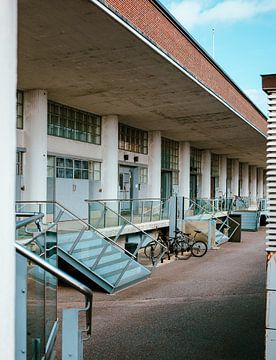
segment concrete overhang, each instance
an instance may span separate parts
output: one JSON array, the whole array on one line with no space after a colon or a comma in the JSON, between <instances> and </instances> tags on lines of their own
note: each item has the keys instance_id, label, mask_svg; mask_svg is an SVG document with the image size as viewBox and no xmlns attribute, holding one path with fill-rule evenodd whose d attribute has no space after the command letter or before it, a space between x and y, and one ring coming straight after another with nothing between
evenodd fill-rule
<instances>
[{"instance_id":1,"label":"concrete overhang","mask_svg":"<svg viewBox=\"0 0 276 360\"><path fill-rule=\"evenodd\" d=\"M221 99L206 88L177 64L167 59L165 54L152 47L122 24L115 18L87 0L48 1L26 0L19 0L19 23L18 76L18 88L25 90L38 88L47 90L49 99L102 115L111 114L118 114L121 122L147 130L160 130L163 136L180 141L190 141L193 146L203 149L208 149L219 154L225 154L232 158L237 158L241 161L263 167L265 163L266 136L250 123L250 119L245 119Z\"/></svg>"}]
</instances>

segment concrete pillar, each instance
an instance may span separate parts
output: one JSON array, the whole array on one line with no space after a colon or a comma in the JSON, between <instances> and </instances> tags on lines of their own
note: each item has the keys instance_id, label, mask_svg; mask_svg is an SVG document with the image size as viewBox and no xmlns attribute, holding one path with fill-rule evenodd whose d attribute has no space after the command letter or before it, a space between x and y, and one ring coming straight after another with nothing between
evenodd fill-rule
<instances>
[{"instance_id":1,"label":"concrete pillar","mask_svg":"<svg viewBox=\"0 0 276 360\"><path fill-rule=\"evenodd\" d=\"M257 167L255 166L251 166L249 167L250 175L250 186L249 188L250 192L251 204L255 204L256 203L257 195Z\"/></svg>"},{"instance_id":2,"label":"concrete pillar","mask_svg":"<svg viewBox=\"0 0 276 360\"><path fill-rule=\"evenodd\" d=\"M263 168L257 168L257 198L263 198L264 196L264 183L263 178L264 180L264 173Z\"/></svg>"},{"instance_id":3,"label":"concrete pillar","mask_svg":"<svg viewBox=\"0 0 276 360\"><path fill-rule=\"evenodd\" d=\"M239 162L237 159L233 159L232 162L232 177L231 188L231 192L233 196L237 196L239 191Z\"/></svg>"},{"instance_id":4,"label":"concrete pillar","mask_svg":"<svg viewBox=\"0 0 276 360\"><path fill-rule=\"evenodd\" d=\"M39 201L43 201L47 200L47 92L44 90L33 90L31 91L24 92L24 123L26 147L27 147L25 169L23 200Z\"/></svg>"},{"instance_id":5,"label":"concrete pillar","mask_svg":"<svg viewBox=\"0 0 276 360\"><path fill-rule=\"evenodd\" d=\"M211 195L211 153L209 150L205 150L203 151L202 152L202 163L201 168L202 172L201 185L201 197L209 199Z\"/></svg>"},{"instance_id":6,"label":"concrete pillar","mask_svg":"<svg viewBox=\"0 0 276 360\"><path fill-rule=\"evenodd\" d=\"M242 163L242 186L240 194L243 197L248 197L249 195L249 165L246 163Z\"/></svg>"},{"instance_id":7,"label":"concrete pillar","mask_svg":"<svg viewBox=\"0 0 276 360\"><path fill-rule=\"evenodd\" d=\"M102 118L102 147L103 151L102 178L102 199L118 199L118 115L109 115Z\"/></svg>"},{"instance_id":8,"label":"concrete pillar","mask_svg":"<svg viewBox=\"0 0 276 360\"><path fill-rule=\"evenodd\" d=\"M188 198L190 197L190 143L188 142L180 142L179 155L180 153L179 166L179 196L182 196Z\"/></svg>"},{"instance_id":9,"label":"concrete pillar","mask_svg":"<svg viewBox=\"0 0 276 360\"><path fill-rule=\"evenodd\" d=\"M226 196L226 190L227 172L227 157L224 155L220 155L219 160L219 191L222 196Z\"/></svg>"},{"instance_id":10,"label":"concrete pillar","mask_svg":"<svg viewBox=\"0 0 276 360\"><path fill-rule=\"evenodd\" d=\"M153 131L149 133L149 156L148 179L148 198L160 198L161 190L161 131Z\"/></svg>"},{"instance_id":11,"label":"concrete pillar","mask_svg":"<svg viewBox=\"0 0 276 360\"><path fill-rule=\"evenodd\" d=\"M0 58L0 123L1 125L0 138L1 149L0 154L1 173L0 180L1 196L0 217L1 259L1 268L0 287L1 291L0 310L0 359L15 359L15 255L14 243L15 239L15 182L16 128L16 94L17 72L17 1L13 0L2 0L0 3L0 52L2 55Z\"/></svg>"}]
</instances>

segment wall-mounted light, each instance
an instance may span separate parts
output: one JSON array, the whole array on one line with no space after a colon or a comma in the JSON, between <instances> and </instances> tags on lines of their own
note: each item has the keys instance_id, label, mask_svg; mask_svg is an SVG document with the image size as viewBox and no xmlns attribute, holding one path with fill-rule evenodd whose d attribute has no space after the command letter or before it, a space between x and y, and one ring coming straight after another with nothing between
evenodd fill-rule
<instances>
[{"instance_id":1,"label":"wall-mounted light","mask_svg":"<svg viewBox=\"0 0 276 360\"><path fill-rule=\"evenodd\" d=\"M129 158L129 155L128 154L124 154L124 159L126 162Z\"/></svg>"},{"instance_id":2,"label":"wall-mounted light","mask_svg":"<svg viewBox=\"0 0 276 360\"><path fill-rule=\"evenodd\" d=\"M138 156L134 156L134 162L138 162L139 161L139 157Z\"/></svg>"}]
</instances>

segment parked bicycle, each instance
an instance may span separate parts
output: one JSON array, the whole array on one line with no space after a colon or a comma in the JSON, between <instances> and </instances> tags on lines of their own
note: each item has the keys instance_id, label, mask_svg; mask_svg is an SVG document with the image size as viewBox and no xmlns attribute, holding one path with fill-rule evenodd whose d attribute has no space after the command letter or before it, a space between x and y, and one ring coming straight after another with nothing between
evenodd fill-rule
<instances>
[{"instance_id":1,"label":"parked bicycle","mask_svg":"<svg viewBox=\"0 0 276 360\"><path fill-rule=\"evenodd\" d=\"M161 255L163 251L165 253L164 254L161 259L161 263L166 255L167 255L169 261L170 259L169 243L167 239L167 238L163 236L163 235L160 231L158 234L157 240L158 242L153 241L149 243L145 246L144 251L145 256L151 259L153 265L155 264L157 259L161 256ZM165 252L164 251L164 247L166 249Z\"/></svg>"},{"instance_id":2,"label":"parked bicycle","mask_svg":"<svg viewBox=\"0 0 276 360\"><path fill-rule=\"evenodd\" d=\"M180 251L183 256L184 252L188 253L190 252L193 256L197 257L201 257L205 255L207 251L207 245L204 241L198 240L196 240L197 235L198 235L202 232L198 230L194 230L194 234L191 238L191 233L185 233L178 229L175 232L175 236L176 237L172 238L175 257L178 258L178 255Z\"/></svg>"},{"instance_id":3,"label":"parked bicycle","mask_svg":"<svg viewBox=\"0 0 276 360\"><path fill-rule=\"evenodd\" d=\"M190 254L196 257L201 257L205 255L207 251L207 246L205 242L200 240L196 240L197 235L201 233L201 231L195 230L193 235L191 238L191 233L185 233L178 229L176 229L174 237L164 237L160 232L157 238L158 242L150 242L144 249L144 255L151 259L153 264L155 264L156 260L160 257L164 246L167 249L164 254L168 256L168 260L170 260L170 252L174 253L176 259L178 259L179 252L182 255ZM164 256L160 259L163 260Z\"/></svg>"}]
</instances>

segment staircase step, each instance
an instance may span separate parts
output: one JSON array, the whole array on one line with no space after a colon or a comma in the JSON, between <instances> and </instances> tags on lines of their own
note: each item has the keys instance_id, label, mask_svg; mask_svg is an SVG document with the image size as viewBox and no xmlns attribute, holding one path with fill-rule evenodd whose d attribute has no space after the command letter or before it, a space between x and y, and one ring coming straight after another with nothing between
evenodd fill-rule
<instances>
[{"instance_id":1,"label":"staircase step","mask_svg":"<svg viewBox=\"0 0 276 360\"><path fill-rule=\"evenodd\" d=\"M129 284L139 281L148 277L149 275L150 277L150 272L148 269L136 266L132 268L127 270L117 285L118 288L122 288Z\"/></svg>"},{"instance_id":2,"label":"staircase step","mask_svg":"<svg viewBox=\"0 0 276 360\"><path fill-rule=\"evenodd\" d=\"M120 273L122 271L129 261L129 258L122 258L124 259L110 261L103 264L98 264L95 269L96 272L102 276L107 277L115 272L115 271Z\"/></svg>"}]
</instances>

